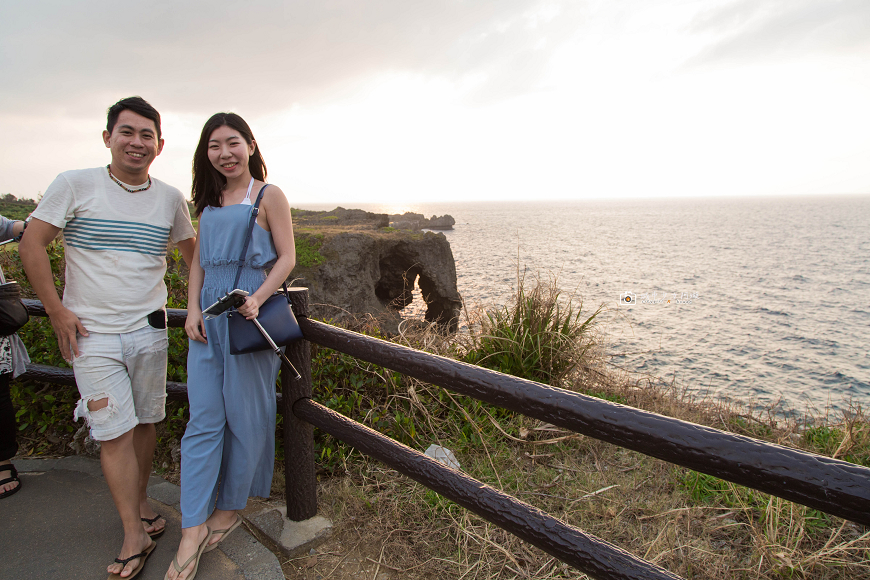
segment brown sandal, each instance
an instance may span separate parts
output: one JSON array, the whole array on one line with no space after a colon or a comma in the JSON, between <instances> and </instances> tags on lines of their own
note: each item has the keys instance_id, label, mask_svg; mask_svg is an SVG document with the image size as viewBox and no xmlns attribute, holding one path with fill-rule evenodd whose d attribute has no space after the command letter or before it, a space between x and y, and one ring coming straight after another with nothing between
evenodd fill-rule
<instances>
[{"instance_id":1,"label":"brown sandal","mask_svg":"<svg viewBox=\"0 0 870 580\"><path fill-rule=\"evenodd\" d=\"M243 519L240 515L237 514L237 519L232 525L232 526L226 529L210 531L209 538L214 535L223 534L220 539L216 542L207 545L203 552L203 553L208 552L218 547L219 544L233 531L242 523Z\"/></svg>"},{"instance_id":2,"label":"brown sandal","mask_svg":"<svg viewBox=\"0 0 870 580\"><path fill-rule=\"evenodd\" d=\"M183 565L180 565L177 560L178 554L176 553L172 560L172 565L178 575L183 571L195 560L195 564L193 569L186 579L187 580L193 580L197 572L200 560L211 534L210 528L206 527L208 533L200 545L196 553L191 556ZM163 577L166 580L168 573Z\"/></svg>"}]
</instances>

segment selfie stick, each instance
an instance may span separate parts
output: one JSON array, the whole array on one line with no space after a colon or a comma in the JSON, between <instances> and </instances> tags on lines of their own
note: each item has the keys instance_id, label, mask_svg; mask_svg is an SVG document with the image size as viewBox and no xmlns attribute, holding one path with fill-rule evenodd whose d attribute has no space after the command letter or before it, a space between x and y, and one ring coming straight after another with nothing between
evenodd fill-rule
<instances>
[{"instance_id":1,"label":"selfie stick","mask_svg":"<svg viewBox=\"0 0 870 580\"><path fill-rule=\"evenodd\" d=\"M301 376L289 360L276 344L268 333L259 322L257 319L253 319L252 321L256 326L267 341L275 353L290 370L296 375L294 379L301 379Z\"/></svg>"}]
</instances>

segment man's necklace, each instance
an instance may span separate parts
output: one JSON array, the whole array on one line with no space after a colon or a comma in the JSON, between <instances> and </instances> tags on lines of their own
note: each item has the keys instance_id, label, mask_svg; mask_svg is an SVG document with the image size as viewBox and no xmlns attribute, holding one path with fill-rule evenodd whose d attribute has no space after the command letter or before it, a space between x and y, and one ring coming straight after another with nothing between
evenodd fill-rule
<instances>
[{"instance_id":1,"label":"man's necklace","mask_svg":"<svg viewBox=\"0 0 870 580\"><path fill-rule=\"evenodd\" d=\"M119 186L129 193L135 193L148 190L152 185L152 181L149 174L148 178L148 182L146 186L135 189L130 189L116 178L112 173L109 165L106 166L108 173L109 177Z\"/></svg>"}]
</instances>

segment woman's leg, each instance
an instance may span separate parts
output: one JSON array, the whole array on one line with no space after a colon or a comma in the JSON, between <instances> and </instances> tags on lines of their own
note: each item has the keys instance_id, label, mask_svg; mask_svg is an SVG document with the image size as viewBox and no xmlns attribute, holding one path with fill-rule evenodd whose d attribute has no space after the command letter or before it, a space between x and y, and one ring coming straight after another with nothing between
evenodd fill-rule
<instances>
[{"instance_id":1,"label":"woman's leg","mask_svg":"<svg viewBox=\"0 0 870 580\"><path fill-rule=\"evenodd\" d=\"M275 458L275 429L276 415L275 386L279 361L271 350L243 355L228 356L225 371L224 395L225 399L227 430L224 442L224 465L222 470L221 489L216 508L228 512L243 509L249 496L269 497Z\"/></svg>"},{"instance_id":2,"label":"woman's leg","mask_svg":"<svg viewBox=\"0 0 870 580\"><path fill-rule=\"evenodd\" d=\"M213 509L219 482L219 475L223 458L226 418L222 391L223 379L223 357L219 345L212 337L213 330L209 328L209 345L190 340L188 363L188 396L190 407L190 419L181 443L181 494L182 528L197 526L204 523Z\"/></svg>"},{"instance_id":3,"label":"woman's leg","mask_svg":"<svg viewBox=\"0 0 870 580\"><path fill-rule=\"evenodd\" d=\"M213 509L218 489L226 421L222 395L223 373L223 356L212 326L207 329L209 344L190 341L188 361L188 395L190 406L190 417L181 446L181 490L182 536L176 555L165 576L171 580L188 577L196 565L196 556L201 553L209 533L206 521Z\"/></svg>"},{"instance_id":4,"label":"woman's leg","mask_svg":"<svg viewBox=\"0 0 870 580\"><path fill-rule=\"evenodd\" d=\"M243 355L230 355L225 358L224 377L224 396L227 425L224 438L223 462L220 476L221 486L216 508L206 522L212 533L208 544L213 547L239 524L237 512L245 507L249 496L269 497L274 466L274 448L276 415L275 388L278 360L274 353L268 351Z\"/></svg>"},{"instance_id":5,"label":"woman's leg","mask_svg":"<svg viewBox=\"0 0 870 580\"><path fill-rule=\"evenodd\" d=\"M12 373L2 373L0 377L0 480L8 478L11 472L7 470L2 470L2 466L10 464L18 449L18 445L16 437L17 431L14 408L11 401L10 384L12 377ZM19 483L14 481L0 486L0 494L18 488Z\"/></svg>"}]
</instances>

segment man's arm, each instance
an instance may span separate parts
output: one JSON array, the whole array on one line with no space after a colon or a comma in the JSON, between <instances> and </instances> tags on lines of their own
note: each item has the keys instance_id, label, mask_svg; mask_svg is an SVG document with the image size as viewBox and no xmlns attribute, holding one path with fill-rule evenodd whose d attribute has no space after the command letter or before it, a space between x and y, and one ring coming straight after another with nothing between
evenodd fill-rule
<instances>
[{"instance_id":1,"label":"man's arm","mask_svg":"<svg viewBox=\"0 0 870 580\"><path fill-rule=\"evenodd\" d=\"M62 356L67 362L71 362L73 357L79 355L76 337L76 332L88 337L88 333L76 315L64 307L57 293L46 248L60 232L60 228L38 219L34 218L30 222L18 248L22 263L31 285L42 303L55 331Z\"/></svg>"},{"instance_id":2,"label":"man's arm","mask_svg":"<svg viewBox=\"0 0 870 580\"><path fill-rule=\"evenodd\" d=\"M193 261L196 237L193 237L180 241L176 244L189 270Z\"/></svg>"}]
</instances>

